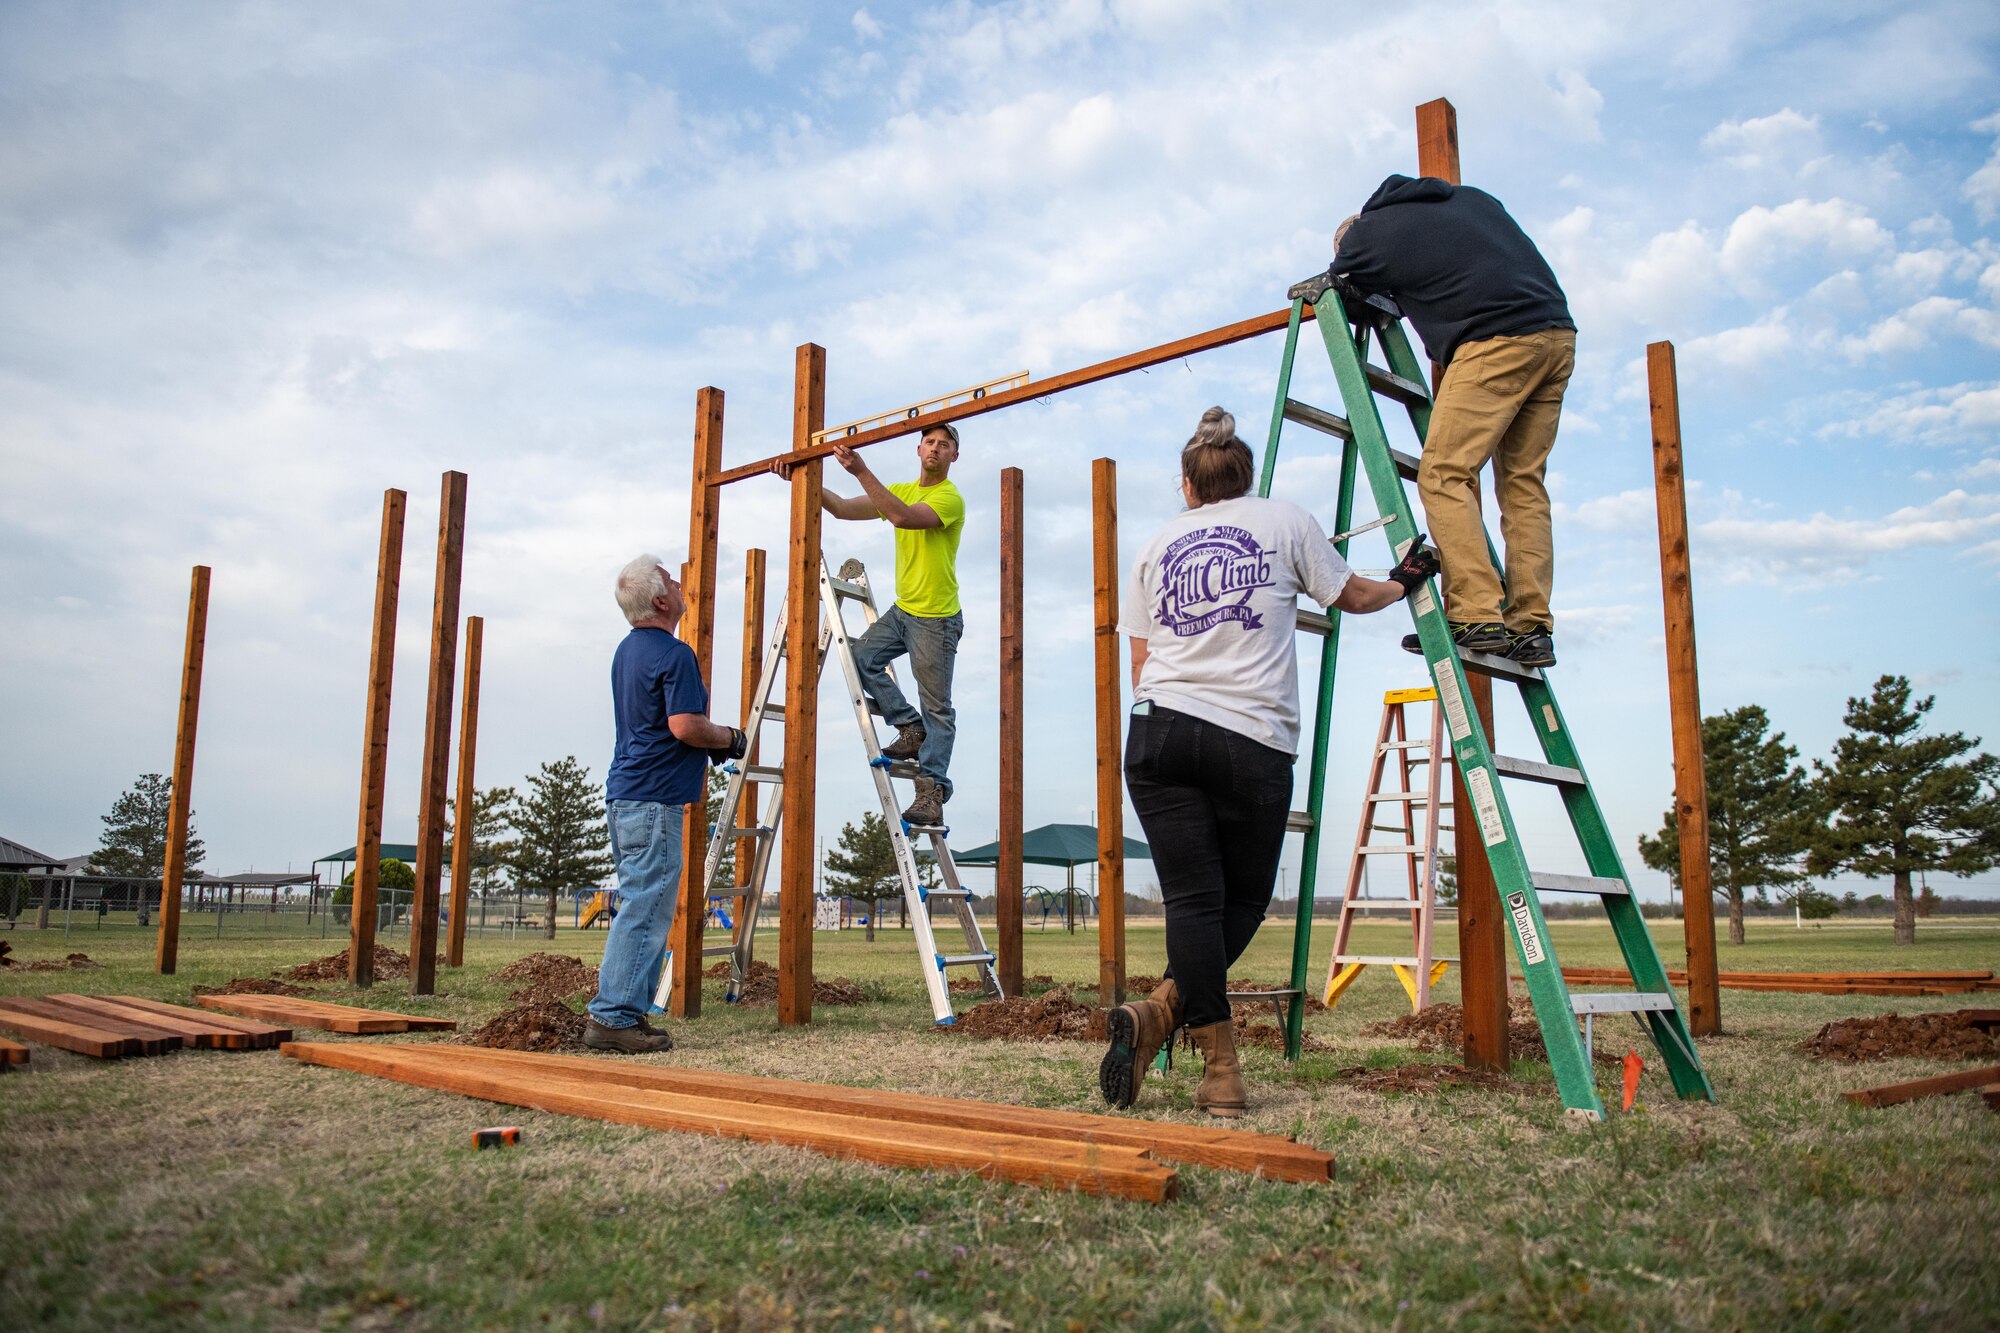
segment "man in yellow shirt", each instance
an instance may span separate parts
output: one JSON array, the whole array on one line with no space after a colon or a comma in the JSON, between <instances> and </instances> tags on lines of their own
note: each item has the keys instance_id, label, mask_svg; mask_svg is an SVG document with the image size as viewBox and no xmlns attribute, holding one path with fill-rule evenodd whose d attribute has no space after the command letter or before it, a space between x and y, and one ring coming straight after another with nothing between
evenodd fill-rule
<instances>
[{"instance_id":1,"label":"man in yellow shirt","mask_svg":"<svg viewBox=\"0 0 2000 1333\"><path fill-rule=\"evenodd\" d=\"M963 626L955 565L966 505L947 475L959 452L958 431L944 424L925 431L916 450L921 474L917 481L884 485L855 450L836 448L835 460L861 483L864 495L848 498L822 490L823 509L834 517L851 520L885 519L895 527L897 599L854 644L864 690L898 735L881 751L888 759L917 761L916 795L902 816L912 827L935 827L943 824L943 805L953 790L947 774L955 733L955 712L950 701L954 661ZM922 711L911 705L887 670L888 663L907 652Z\"/></svg>"}]
</instances>

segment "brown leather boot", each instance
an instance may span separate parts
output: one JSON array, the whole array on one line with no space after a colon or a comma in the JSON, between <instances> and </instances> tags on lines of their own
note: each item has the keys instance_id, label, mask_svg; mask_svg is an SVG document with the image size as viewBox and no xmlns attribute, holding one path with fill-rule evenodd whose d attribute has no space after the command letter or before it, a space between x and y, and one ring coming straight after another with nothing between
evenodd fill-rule
<instances>
[{"instance_id":1,"label":"brown leather boot","mask_svg":"<svg viewBox=\"0 0 2000 1333\"><path fill-rule=\"evenodd\" d=\"M1147 998L1128 1002L1107 1014L1109 1048L1100 1065L1100 1090L1108 1105L1123 1108L1134 1104L1141 1081L1159 1051L1180 1025L1180 996L1172 978L1162 981Z\"/></svg>"},{"instance_id":2,"label":"brown leather boot","mask_svg":"<svg viewBox=\"0 0 2000 1333\"><path fill-rule=\"evenodd\" d=\"M1247 1110L1247 1093L1242 1077L1235 1044L1234 1021L1226 1020L1189 1030L1189 1037L1205 1058L1203 1076L1194 1097L1196 1107L1217 1118L1238 1118Z\"/></svg>"}]
</instances>

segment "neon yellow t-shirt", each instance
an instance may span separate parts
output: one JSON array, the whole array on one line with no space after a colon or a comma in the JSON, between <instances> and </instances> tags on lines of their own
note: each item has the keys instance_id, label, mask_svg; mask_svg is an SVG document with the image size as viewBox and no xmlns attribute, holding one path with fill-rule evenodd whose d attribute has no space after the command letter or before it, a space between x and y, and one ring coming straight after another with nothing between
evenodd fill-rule
<instances>
[{"instance_id":1,"label":"neon yellow t-shirt","mask_svg":"<svg viewBox=\"0 0 2000 1333\"><path fill-rule=\"evenodd\" d=\"M909 615L926 618L940 618L959 613L960 607L955 561L963 529L965 506L961 494L949 480L927 487L918 482L893 483L885 488L905 504L924 503L941 519L939 528L895 529L897 605Z\"/></svg>"}]
</instances>

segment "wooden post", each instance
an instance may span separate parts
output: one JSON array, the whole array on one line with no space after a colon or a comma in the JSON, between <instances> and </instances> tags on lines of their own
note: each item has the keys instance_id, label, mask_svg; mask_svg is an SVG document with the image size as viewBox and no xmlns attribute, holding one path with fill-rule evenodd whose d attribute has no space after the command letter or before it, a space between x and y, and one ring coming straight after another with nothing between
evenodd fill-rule
<instances>
[{"instance_id":1,"label":"wooden post","mask_svg":"<svg viewBox=\"0 0 2000 1333\"><path fill-rule=\"evenodd\" d=\"M166 847L164 853L160 921L156 947L156 971L167 976L176 972L182 886L185 873L185 848L190 820L192 778L205 647L205 637L211 575L209 566L193 566L179 706Z\"/></svg>"},{"instance_id":2,"label":"wooden post","mask_svg":"<svg viewBox=\"0 0 2000 1333\"><path fill-rule=\"evenodd\" d=\"M759 547L746 550L745 587L742 632L740 724L746 731L751 728L753 699L760 680L764 651L763 631L766 595L766 552ZM739 839L736 845L735 882L738 887L749 886L759 846L757 839ZM755 828L758 824L758 784L746 780L739 800L738 827ZM739 909L732 941L740 944L748 926L745 916ZM754 741L745 758L746 765L755 765L759 759L760 744Z\"/></svg>"},{"instance_id":3,"label":"wooden post","mask_svg":"<svg viewBox=\"0 0 2000 1333\"><path fill-rule=\"evenodd\" d=\"M1452 841L1459 884L1459 939L1461 996L1464 1014L1463 1060L1468 1066L1504 1071L1509 1066L1507 928L1489 861L1474 823L1457 824ZM1420 175L1460 183L1460 159L1455 109L1447 99L1437 99L1416 107ZM1490 745L1495 745L1491 679L1483 674L1467 673L1468 691ZM1457 766L1453 765L1453 798L1457 811L1474 809ZM1433 391L1442 387L1442 370L1433 364Z\"/></svg>"},{"instance_id":4,"label":"wooden post","mask_svg":"<svg viewBox=\"0 0 2000 1333\"><path fill-rule=\"evenodd\" d=\"M1095 658L1100 1004L1107 1009L1123 1002L1125 981L1122 740L1123 691L1119 680L1117 491L1115 461L1103 457L1092 462L1093 559Z\"/></svg>"},{"instance_id":5,"label":"wooden post","mask_svg":"<svg viewBox=\"0 0 2000 1333\"><path fill-rule=\"evenodd\" d=\"M1691 1032L1698 1037L1722 1032L1711 870L1709 824L1697 662L1675 352L1670 341L1649 344L1647 362L1664 608L1667 670L1675 772L1675 796L1688 976L1688 1006Z\"/></svg>"},{"instance_id":6,"label":"wooden post","mask_svg":"<svg viewBox=\"0 0 2000 1333\"><path fill-rule=\"evenodd\" d=\"M781 1027L811 1022L815 868L816 738L819 664L822 460L815 458L793 467L786 631L786 683L782 804L783 850L779 913L778 1008ZM806 343L796 351L793 448L804 449L824 423L825 349Z\"/></svg>"},{"instance_id":7,"label":"wooden post","mask_svg":"<svg viewBox=\"0 0 2000 1333\"><path fill-rule=\"evenodd\" d=\"M998 978L1003 995L1018 996L1024 989L1023 923L1024 754L1023 623L1023 472L1010 466L1000 473L999 641L999 819L995 875Z\"/></svg>"},{"instance_id":8,"label":"wooden post","mask_svg":"<svg viewBox=\"0 0 2000 1333\"><path fill-rule=\"evenodd\" d=\"M712 686L720 489L711 480L720 469L725 394L715 387L703 387L697 394L690 515L689 562L683 589L686 605L679 633L692 650L704 687ZM703 940L707 889L705 866L708 849L705 771L701 796L685 812L683 826L683 862L678 907L669 932L669 946L676 961L669 1000L672 1017L694 1019L701 1013Z\"/></svg>"},{"instance_id":9,"label":"wooden post","mask_svg":"<svg viewBox=\"0 0 2000 1333\"><path fill-rule=\"evenodd\" d=\"M459 743L447 958L448 967L463 967L470 879L476 834L477 792L475 781L475 763L484 617L468 617L465 626L465 660Z\"/></svg>"},{"instance_id":10,"label":"wooden post","mask_svg":"<svg viewBox=\"0 0 2000 1333\"><path fill-rule=\"evenodd\" d=\"M406 495L402 490L388 489L384 496L371 653L353 889L350 906L349 978L352 985L366 988L374 983L374 953L377 925L379 870L395 640Z\"/></svg>"},{"instance_id":11,"label":"wooden post","mask_svg":"<svg viewBox=\"0 0 2000 1333\"><path fill-rule=\"evenodd\" d=\"M410 936L411 994L434 994L445 801L449 781L451 714L455 678L467 484L467 474L448 470L442 478L424 745L419 790L420 803L415 890L413 894Z\"/></svg>"}]
</instances>

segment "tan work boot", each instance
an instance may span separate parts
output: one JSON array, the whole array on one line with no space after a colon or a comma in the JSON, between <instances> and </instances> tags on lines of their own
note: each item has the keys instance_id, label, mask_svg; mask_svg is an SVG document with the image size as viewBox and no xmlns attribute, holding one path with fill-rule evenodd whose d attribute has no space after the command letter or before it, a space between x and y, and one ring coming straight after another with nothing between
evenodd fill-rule
<instances>
[{"instance_id":1,"label":"tan work boot","mask_svg":"<svg viewBox=\"0 0 2000 1333\"><path fill-rule=\"evenodd\" d=\"M1204 1073L1194 1097L1196 1107L1217 1118L1238 1118L1247 1110L1247 1093L1242 1077L1235 1044L1235 1028L1232 1020L1225 1020L1189 1030L1189 1037L1204 1057Z\"/></svg>"},{"instance_id":2,"label":"tan work boot","mask_svg":"<svg viewBox=\"0 0 2000 1333\"><path fill-rule=\"evenodd\" d=\"M673 1042L669 1034L650 1027L643 1019L634 1025L618 1028L606 1027L593 1018L587 1020L583 1043L588 1049L627 1054L656 1053L673 1049Z\"/></svg>"},{"instance_id":3,"label":"tan work boot","mask_svg":"<svg viewBox=\"0 0 2000 1333\"><path fill-rule=\"evenodd\" d=\"M910 723L899 727L896 737L886 745L881 747L881 753L884 758L894 761L912 761L918 757L927 733L921 723Z\"/></svg>"},{"instance_id":4,"label":"tan work boot","mask_svg":"<svg viewBox=\"0 0 2000 1333\"><path fill-rule=\"evenodd\" d=\"M935 780L927 777L918 777L915 781L915 796L912 802L901 814L901 818L910 826L927 828L943 826L943 786Z\"/></svg>"},{"instance_id":5,"label":"tan work boot","mask_svg":"<svg viewBox=\"0 0 2000 1333\"><path fill-rule=\"evenodd\" d=\"M1100 1065L1099 1088L1107 1104L1121 1109L1133 1105L1146 1070L1153 1062L1160 1047L1168 1042L1181 1022L1180 996L1172 978L1162 981L1147 998L1122 1004L1107 1015L1109 1048Z\"/></svg>"}]
</instances>

